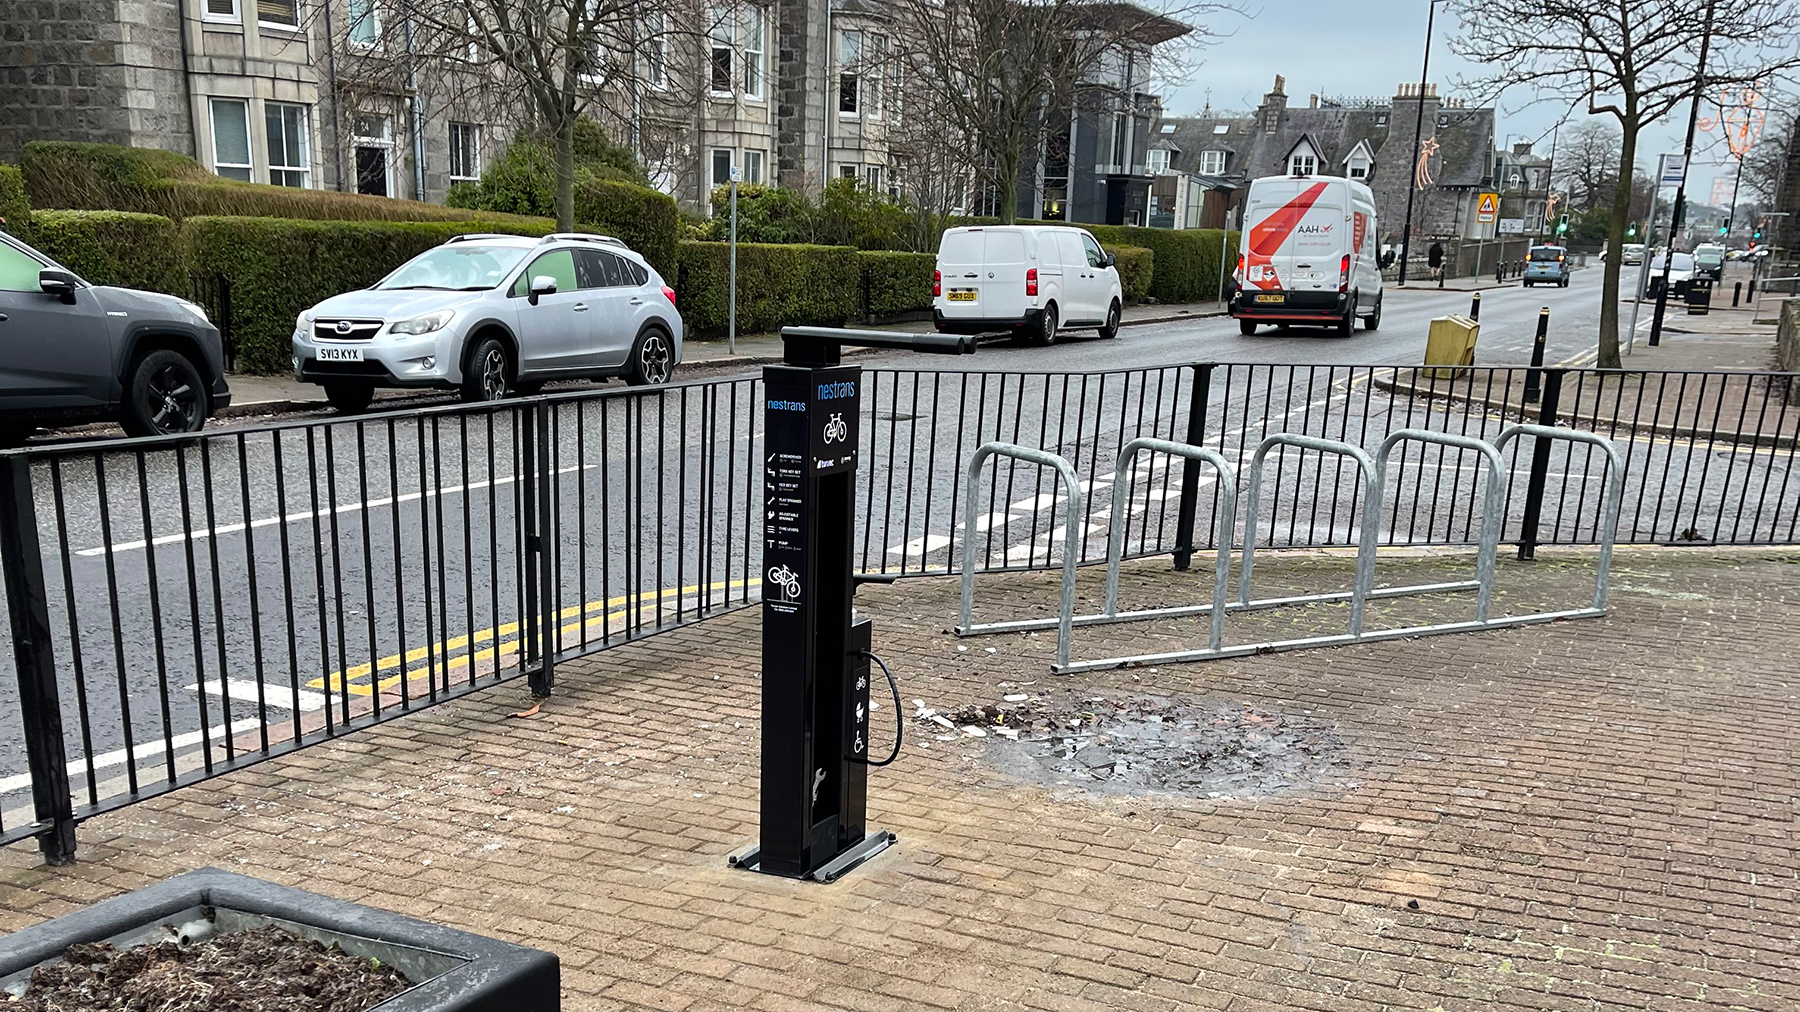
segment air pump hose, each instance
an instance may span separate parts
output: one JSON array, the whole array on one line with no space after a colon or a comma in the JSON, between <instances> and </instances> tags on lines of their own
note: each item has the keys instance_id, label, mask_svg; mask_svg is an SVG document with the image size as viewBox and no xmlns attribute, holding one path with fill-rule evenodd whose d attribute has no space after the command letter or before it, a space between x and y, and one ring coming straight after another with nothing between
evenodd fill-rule
<instances>
[{"instance_id":1,"label":"air pump hose","mask_svg":"<svg viewBox=\"0 0 1800 1012\"><path fill-rule=\"evenodd\" d=\"M867 657L880 667L886 677L892 691L896 721L896 733L892 751L886 759L878 761L853 756L848 757L850 761L873 767L883 767L891 764L898 758L902 745L904 722L897 681L886 664L879 656L867 651L857 651L856 656Z\"/></svg>"}]
</instances>

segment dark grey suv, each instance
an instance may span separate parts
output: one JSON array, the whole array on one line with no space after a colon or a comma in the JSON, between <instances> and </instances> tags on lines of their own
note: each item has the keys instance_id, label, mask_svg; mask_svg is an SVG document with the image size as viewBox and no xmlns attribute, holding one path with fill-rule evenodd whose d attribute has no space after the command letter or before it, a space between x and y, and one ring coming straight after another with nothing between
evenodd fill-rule
<instances>
[{"instance_id":1,"label":"dark grey suv","mask_svg":"<svg viewBox=\"0 0 1800 1012\"><path fill-rule=\"evenodd\" d=\"M0 445L17 442L42 425L116 418L133 437L198 432L212 414L230 403L220 336L199 306L173 296L130 289L92 285L11 235L0 231Z\"/></svg>"}]
</instances>

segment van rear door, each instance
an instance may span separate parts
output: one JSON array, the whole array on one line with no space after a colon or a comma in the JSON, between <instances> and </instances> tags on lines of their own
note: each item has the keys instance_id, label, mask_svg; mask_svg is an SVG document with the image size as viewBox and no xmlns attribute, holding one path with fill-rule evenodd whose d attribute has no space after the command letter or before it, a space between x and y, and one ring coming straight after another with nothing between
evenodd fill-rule
<instances>
[{"instance_id":1,"label":"van rear door","mask_svg":"<svg viewBox=\"0 0 1800 1012\"><path fill-rule=\"evenodd\" d=\"M968 228L947 231L941 241L938 262L944 294L943 315L950 319L1021 320L1025 312L1025 289L1026 253L1024 237L1018 229Z\"/></svg>"},{"instance_id":2,"label":"van rear door","mask_svg":"<svg viewBox=\"0 0 1800 1012\"><path fill-rule=\"evenodd\" d=\"M1273 178L1254 183L1247 219L1250 225L1245 247L1244 288L1262 292L1337 291L1342 256L1350 251L1351 240L1345 223L1344 186L1326 181Z\"/></svg>"}]
</instances>

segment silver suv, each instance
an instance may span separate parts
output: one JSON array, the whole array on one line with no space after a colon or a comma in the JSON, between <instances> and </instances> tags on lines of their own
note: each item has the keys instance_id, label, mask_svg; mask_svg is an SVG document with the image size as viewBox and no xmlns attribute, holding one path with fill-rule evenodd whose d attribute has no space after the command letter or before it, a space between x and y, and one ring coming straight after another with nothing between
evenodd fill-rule
<instances>
[{"instance_id":1,"label":"silver suv","mask_svg":"<svg viewBox=\"0 0 1800 1012\"><path fill-rule=\"evenodd\" d=\"M621 377L633 385L667 382L681 359L683 328L673 291L644 259L618 239L600 235L561 233L538 238L496 234L461 235L408 261L372 287L331 297L299 315L292 341L295 378L324 386L329 403L343 412L366 409L376 387L456 388L468 402L497 400L514 391L529 393L552 379Z\"/></svg>"}]
</instances>

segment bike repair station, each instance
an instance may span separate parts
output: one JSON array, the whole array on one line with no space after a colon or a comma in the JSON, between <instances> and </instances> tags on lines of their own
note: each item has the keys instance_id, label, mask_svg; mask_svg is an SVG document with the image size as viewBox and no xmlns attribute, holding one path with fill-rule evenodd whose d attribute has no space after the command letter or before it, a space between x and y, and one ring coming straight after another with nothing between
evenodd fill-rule
<instances>
[{"instance_id":1,"label":"bike repair station","mask_svg":"<svg viewBox=\"0 0 1800 1012\"><path fill-rule=\"evenodd\" d=\"M889 764L899 755L902 715L896 681L872 651L871 622L853 615L852 598L859 583L892 583L893 577L855 574L852 559L862 368L840 362L844 345L941 354L972 354L974 338L931 334L916 335L793 326L783 330L784 362L765 367L764 549L760 838L757 844L729 858L730 866L781 876L831 882L897 841L893 833L866 827L867 768ZM881 760L869 760L871 661L881 666L893 691L896 727L892 754Z\"/></svg>"}]
</instances>

